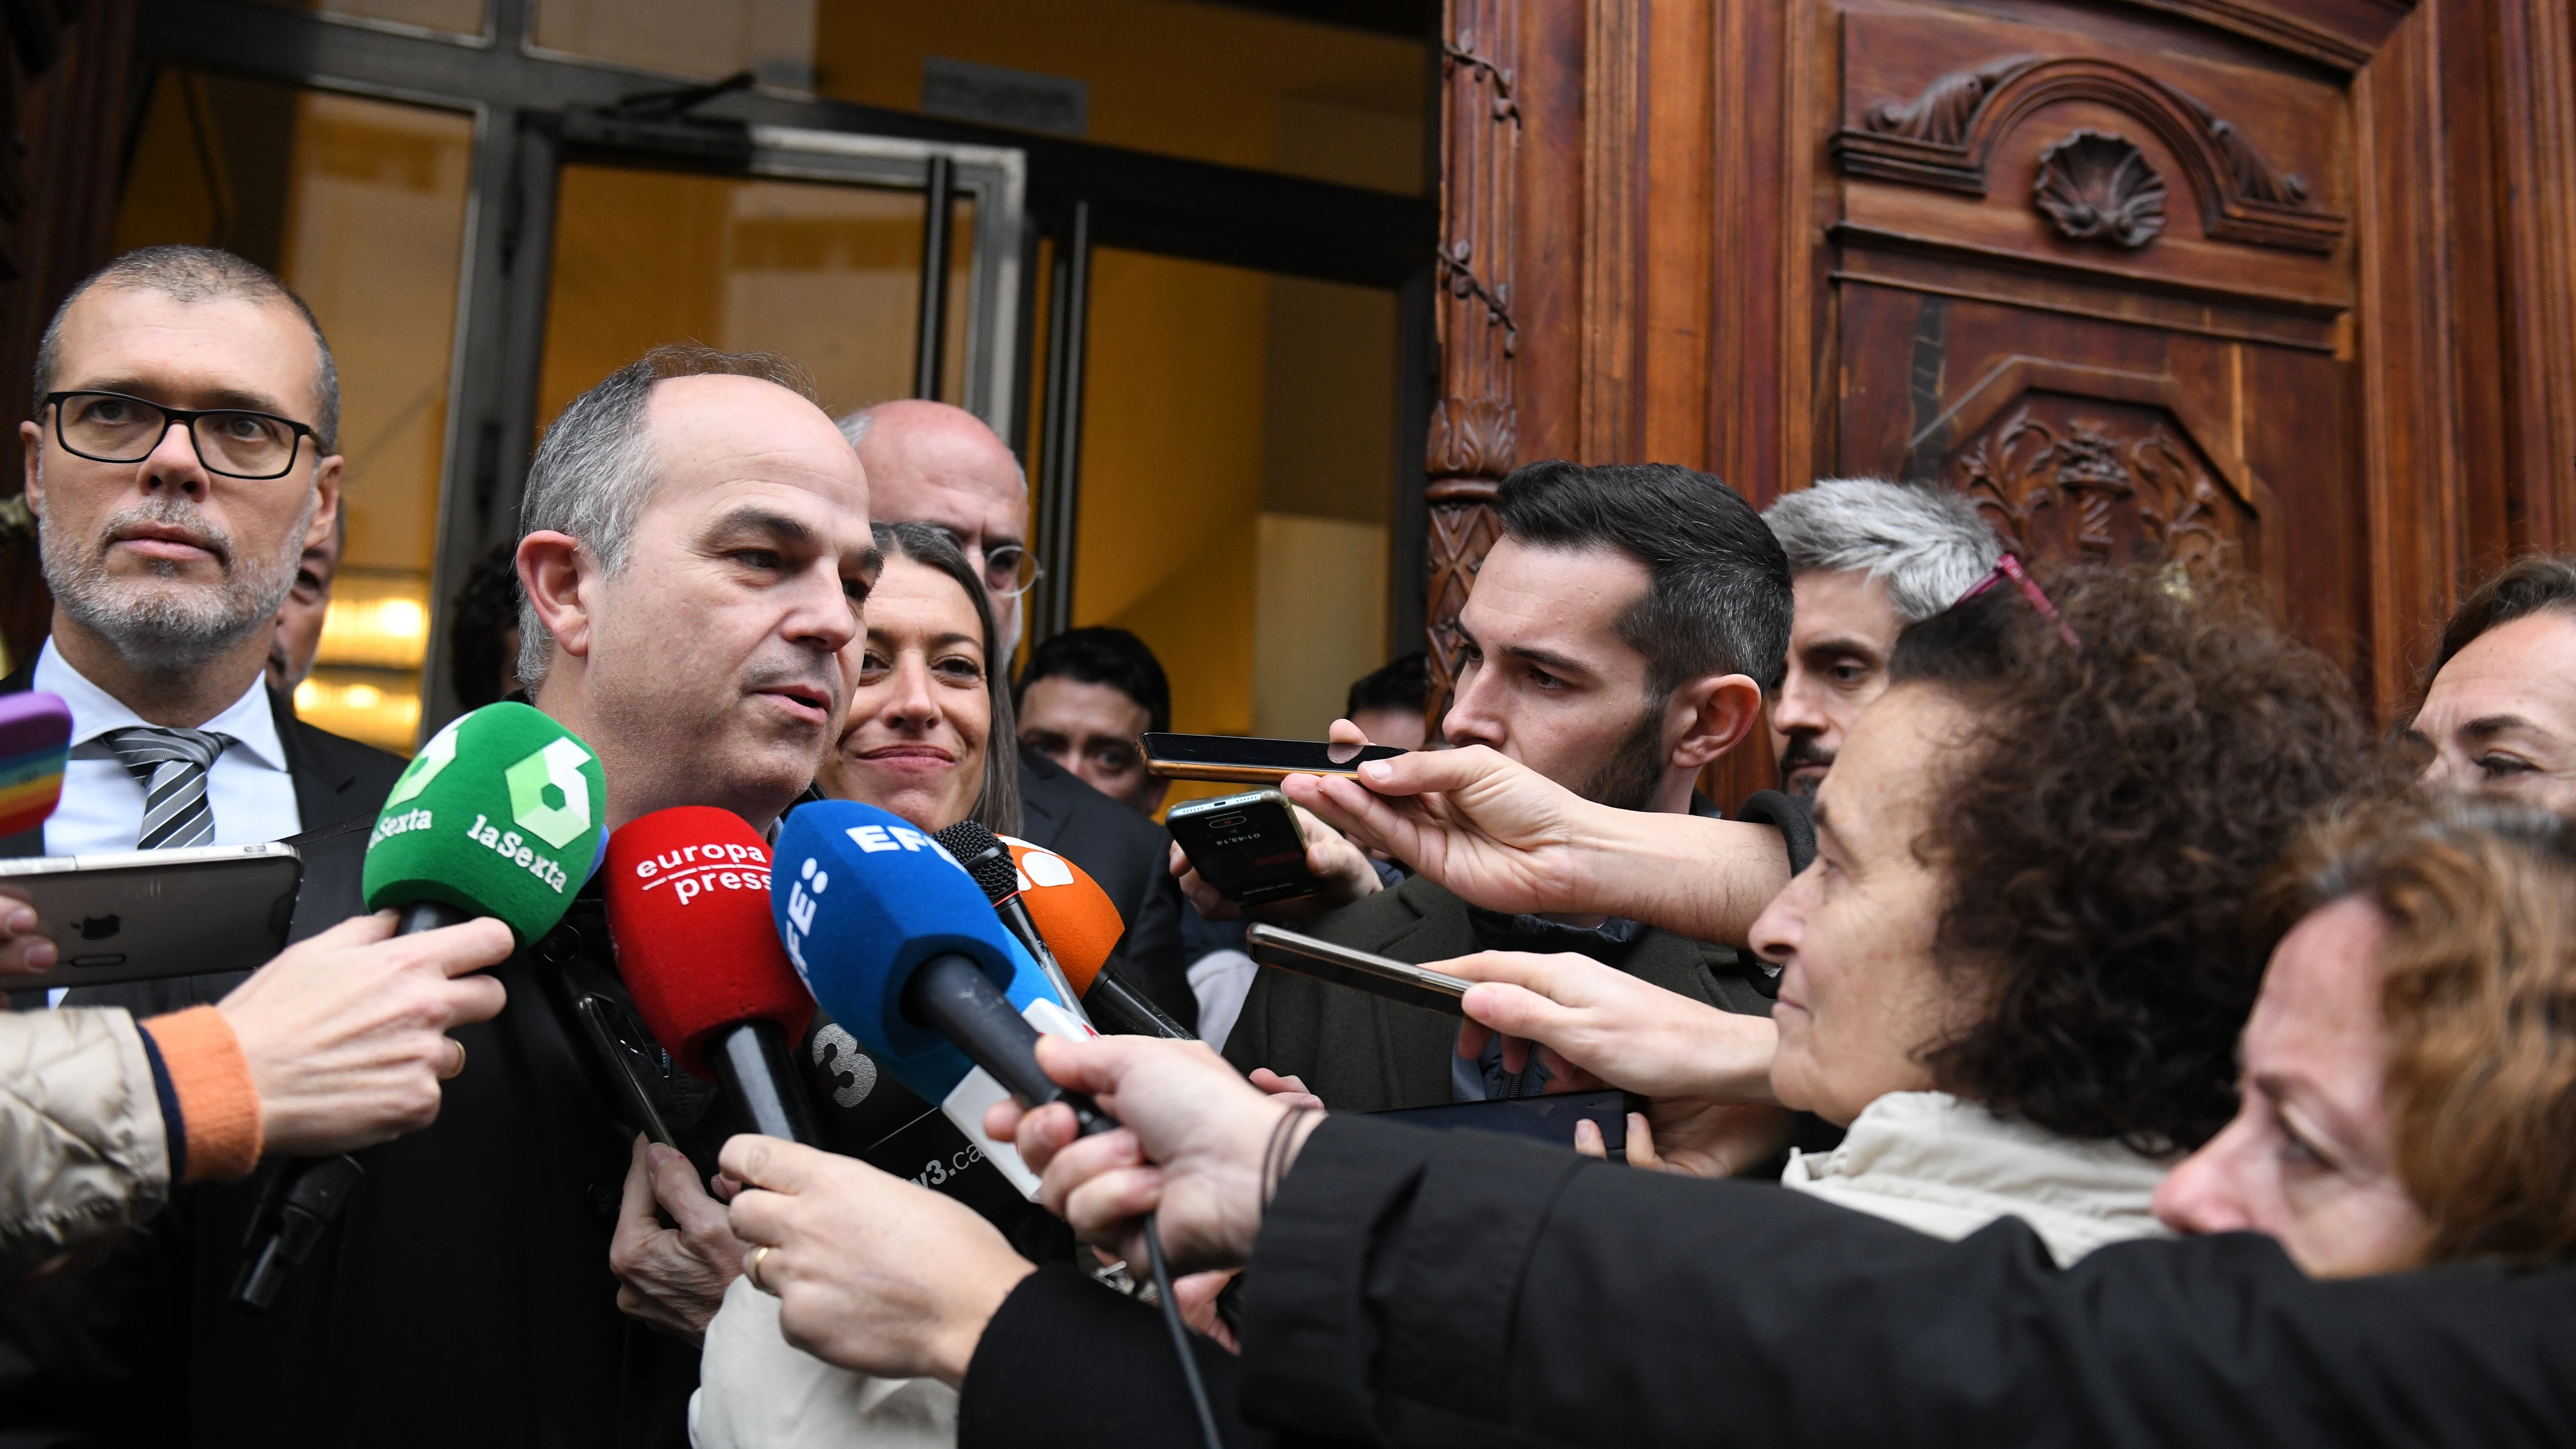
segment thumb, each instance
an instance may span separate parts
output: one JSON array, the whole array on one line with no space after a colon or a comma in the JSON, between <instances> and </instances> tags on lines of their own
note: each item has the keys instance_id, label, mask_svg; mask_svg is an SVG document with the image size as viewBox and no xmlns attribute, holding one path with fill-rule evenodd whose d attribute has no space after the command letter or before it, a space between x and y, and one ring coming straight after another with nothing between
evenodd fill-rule
<instances>
[{"instance_id":1,"label":"thumb","mask_svg":"<svg viewBox=\"0 0 2576 1449\"><path fill-rule=\"evenodd\" d=\"M1035 1050L1040 1067L1056 1084L1098 1097L1112 1091L1132 1054L1117 1037L1078 1042L1050 1035L1041 1035Z\"/></svg>"},{"instance_id":2,"label":"thumb","mask_svg":"<svg viewBox=\"0 0 2576 1449\"><path fill-rule=\"evenodd\" d=\"M764 1135L740 1134L728 1140L719 1154L719 1166L728 1175L747 1185L784 1194L796 1194L810 1183L822 1155L812 1148Z\"/></svg>"}]
</instances>

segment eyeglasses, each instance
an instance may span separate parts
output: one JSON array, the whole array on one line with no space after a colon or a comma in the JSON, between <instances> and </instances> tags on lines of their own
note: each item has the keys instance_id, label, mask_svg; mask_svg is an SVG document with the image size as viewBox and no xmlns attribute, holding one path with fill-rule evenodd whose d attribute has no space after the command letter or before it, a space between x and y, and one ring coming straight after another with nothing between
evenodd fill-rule
<instances>
[{"instance_id":1,"label":"eyeglasses","mask_svg":"<svg viewBox=\"0 0 2576 1449\"><path fill-rule=\"evenodd\" d=\"M1965 603L2008 581L2014 584L2040 614L2055 626L2060 636L2070 648L2080 650L2080 640L2015 555L2008 552L2001 555L1993 569L1983 578L1960 595L1952 607Z\"/></svg>"},{"instance_id":2,"label":"eyeglasses","mask_svg":"<svg viewBox=\"0 0 2576 1449\"><path fill-rule=\"evenodd\" d=\"M981 563L979 570L989 591L996 596L1016 598L1026 593L1043 574L1042 566L1025 547L1016 543L1004 544L985 549L971 546L955 531L942 526L932 525L964 554L980 555Z\"/></svg>"},{"instance_id":3,"label":"eyeglasses","mask_svg":"<svg viewBox=\"0 0 2576 1449\"><path fill-rule=\"evenodd\" d=\"M53 409L57 442L78 457L108 463L137 463L152 455L173 425L186 426L200 463L212 473L246 479L282 478L294 466L303 438L317 435L311 426L272 414L241 409L191 410L173 408L121 393L83 390L50 392L43 401Z\"/></svg>"}]
</instances>

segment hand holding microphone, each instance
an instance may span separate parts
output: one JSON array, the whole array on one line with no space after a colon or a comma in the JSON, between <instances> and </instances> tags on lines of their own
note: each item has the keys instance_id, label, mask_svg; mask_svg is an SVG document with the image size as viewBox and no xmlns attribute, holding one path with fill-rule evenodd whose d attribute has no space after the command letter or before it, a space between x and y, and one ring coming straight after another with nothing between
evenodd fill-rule
<instances>
[{"instance_id":1,"label":"hand holding microphone","mask_svg":"<svg viewBox=\"0 0 2576 1449\"><path fill-rule=\"evenodd\" d=\"M1175 1273L1239 1266L1248 1258L1268 1199L1322 1113L1252 1087L1207 1045L1113 1036L1087 1042L1040 1042L1037 1057L1052 1081L1087 1096L1123 1125L1120 1130L1091 1136L1051 1105L1028 1110L1006 1102L988 1112L986 1130L1014 1140L1024 1161L1042 1173L1042 1201L1069 1221L1083 1239L1138 1261L1144 1257L1144 1216L1155 1213Z\"/></svg>"},{"instance_id":2,"label":"hand holding microphone","mask_svg":"<svg viewBox=\"0 0 2576 1449\"><path fill-rule=\"evenodd\" d=\"M361 882L371 911L398 910L397 936L426 935L485 916L496 918L521 946L553 930L594 865L601 841L604 781L594 752L562 726L530 706L505 701L459 717L432 737L397 780L369 838ZM293 1270L326 1235L365 1175L356 1159L343 1155L299 1158L278 1172L263 1200L233 1292L236 1305L257 1313L269 1307Z\"/></svg>"}]
</instances>

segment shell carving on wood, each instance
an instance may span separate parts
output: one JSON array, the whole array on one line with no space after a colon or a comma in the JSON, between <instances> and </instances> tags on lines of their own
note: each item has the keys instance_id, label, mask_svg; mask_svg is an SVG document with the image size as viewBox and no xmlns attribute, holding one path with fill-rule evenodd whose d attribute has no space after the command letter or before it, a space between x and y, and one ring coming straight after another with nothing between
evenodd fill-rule
<instances>
[{"instance_id":1,"label":"shell carving on wood","mask_svg":"<svg viewBox=\"0 0 2576 1449\"><path fill-rule=\"evenodd\" d=\"M2081 129L2044 151L2034 185L2033 203L2061 236L2076 242L2099 241L2134 250L2150 244L2165 228L2166 185L2139 148L2124 137Z\"/></svg>"}]
</instances>

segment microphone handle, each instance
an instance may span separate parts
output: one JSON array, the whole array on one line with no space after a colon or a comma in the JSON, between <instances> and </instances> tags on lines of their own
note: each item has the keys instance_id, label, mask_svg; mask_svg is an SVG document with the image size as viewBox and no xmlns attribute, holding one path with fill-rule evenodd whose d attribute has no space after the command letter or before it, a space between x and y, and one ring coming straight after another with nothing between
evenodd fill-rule
<instances>
[{"instance_id":1,"label":"microphone handle","mask_svg":"<svg viewBox=\"0 0 2576 1449\"><path fill-rule=\"evenodd\" d=\"M975 961L959 952L938 954L922 964L905 984L901 999L903 1012L919 1024L941 1033L1007 1090L1031 1107L1062 1101L1073 1109L1083 1136L1094 1135L1117 1126L1087 1095L1063 1088L1048 1078L1034 1059L1039 1034Z\"/></svg>"},{"instance_id":2,"label":"microphone handle","mask_svg":"<svg viewBox=\"0 0 2576 1449\"><path fill-rule=\"evenodd\" d=\"M1084 1007L1084 998L1074 988L1018 895L1013 893L994 903L996 911L1006 927L1029 951L1067 1008L1078 1018L1091 1025L1090 1018Z\"/></svg>"},{"instance_id":3,"label":"microphone handle","mask_svg":"<svg viewBox=\"0 0 2576 1449\"><path fill-rule=\"evenodd\" d=\"M232 1292L238 1308L255 1313L266 1312L292 1272L336 1223L364 1172L354 1159L344 1155L326 1159L298 1159L283 1165L268 1200L267 1225L253 1236ZM408 935L475 920L476 913L443 900L420 900L401 907L396 935Z\"/></svg>"},{"instance_id":4,"label":"microphone handle","mask_svg":"<svg viewBox=\"0 0 2576 1449\"><path fill-rule=\"evenodd\" d=\"M1166 1014L1111 966L1103 965L1084 1000L1100 1029L1112 1034L1153 1036L1169 1039L1192 1040L1194 1035Z\"/></svg>"},{"instance_id":5,"label":"microphone handle","mask_svg":"<svg viewBox=\"0 0 2576 1449\"><path fill-rule=\"evenodd\" d=\"M818 1145L819 1137L808 1101L799 1089L790 1042L778 1024L763 1018L719 1030L710 1041L710 1055L723 1090L742 1108L753 1132L809 1145Z\"/></svg>"}]
</instances>

